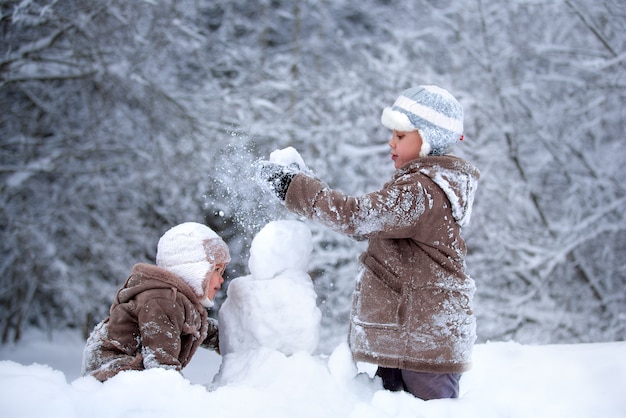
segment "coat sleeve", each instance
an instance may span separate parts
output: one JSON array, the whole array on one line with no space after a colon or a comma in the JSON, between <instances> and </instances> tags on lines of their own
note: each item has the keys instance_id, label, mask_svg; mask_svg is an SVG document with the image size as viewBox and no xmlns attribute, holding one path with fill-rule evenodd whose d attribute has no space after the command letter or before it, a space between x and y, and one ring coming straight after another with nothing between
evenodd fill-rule
<instances>
[{"instance_id":1,"label":"coat sleeve","mask_svg":"<svg viewBox=\"0 0 626 418\"><path fill-rule=\"evenodd\" d=\"M293 212L312 220L316 221L338 232L355 237L406 238L415 235L415 228L423 214L429 207L428 197L420 182L398 181L389 183L379 190L359 197L353 197L339 191L331 189L317 179L299 173L292 181L287 193L285 203L287 208Z\"/></svg>"},{"instance_id":2,"label":"coat sleeve","mask_svg":"<svg viewBox=\"0 0 626 418\"><path fill-rule=\"evenodd\" d=\"M141 341L144 369L159 367L181 370L182 366L179 359L181 348L181 336L184 324L184 311L182 307L178 307L176 301L159 298L147 300L139 311L137 316Z\"/></svg>"}]
</instances>

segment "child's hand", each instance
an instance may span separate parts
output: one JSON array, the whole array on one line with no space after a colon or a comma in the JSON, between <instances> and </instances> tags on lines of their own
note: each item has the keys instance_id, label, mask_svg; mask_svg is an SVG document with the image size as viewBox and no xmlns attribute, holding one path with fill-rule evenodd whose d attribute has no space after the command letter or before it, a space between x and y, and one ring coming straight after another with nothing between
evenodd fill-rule
<instances>
[{"instance_id":1,"label":"child's hand","mask_svg":"<svg viewBox=\"0 0 626 418\"><path fill-rule=\"evenodd\" d=\"M220 354L219 343L219 333L218 322L215 318L208 317L208 328L207 335L205 339L201 345L204 348L209 349L214 351L218 354Z\"/></svg>"},{"instance_id":2,"label":"child's hand","mask_svg":"<svg viewBox=\"0 0 626 418\"><path fill-rule=\"evenodd\" d=\"M255 171L254 180L262 186L267 187L282 200L284 201L289 186L293 178L299 170L299 167L284 166L268 161L262 160L254 163L253 167Z\"/></svg>"}]
</instances>

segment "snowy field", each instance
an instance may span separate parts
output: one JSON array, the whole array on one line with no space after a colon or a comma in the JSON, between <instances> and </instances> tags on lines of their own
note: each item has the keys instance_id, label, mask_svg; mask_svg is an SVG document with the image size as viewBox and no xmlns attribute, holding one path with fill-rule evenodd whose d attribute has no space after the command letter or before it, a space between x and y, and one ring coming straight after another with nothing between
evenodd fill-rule
<instances>
[{"instance_id":1,"label":"snowy field","mask_svg":"<svg viewBox=\"0 0 626 418\"><path fill-rule=\"evenodd\" d=\"M511 343L491 343L474 346L474 368L461 378L461 399L423 401L403 392L392 393L384 390L371 365L353 363L347 344L340 344L329 356L315 353L319 340L320 313L315 303L316 295L306 269L312 247L310 230L302 223L295 221L279 221L267 224L252 241L249 263L250 275L233 279L228 288L227 297L219 312L221 356L201 348L183 373L160 369L124 372L102 384L92 377L80 377L84 341L79 335L67 332L50 335L29 331L19 344L0 347L0 417L155 418L159 417L282 418L391 418L395 417L548 418L626 418L626 342L579 345L527 346Z\"/></svg>"},{"instance_id":2,"label":"snowy field","mask_svg":"<svg viewBox=\"0 0 626 418\"><path fill-rule=\"evenodd\" d=\"M385 417L569 417L626 418L626 343L544 346L524 346L514 343L491 343L475 346L473 369L461 379L461 399L422 401L403 393L393 393L382 390L380 382L363 373L356 376L345 346L340 346L329 357L299 353L290 356L268 349L252 351L227 373L222 385L213 384L213 378L219 372L221 358L212 352L200 350L182 376L174 371L154 370L123 373L104 383L79 376L83 341L78 335L70 333L55 334L51 337L31 331L16 345L3 346L0 350L0 417L12 417L192 417L330 417L380 418Z\"/></svg>"}]
</instances>

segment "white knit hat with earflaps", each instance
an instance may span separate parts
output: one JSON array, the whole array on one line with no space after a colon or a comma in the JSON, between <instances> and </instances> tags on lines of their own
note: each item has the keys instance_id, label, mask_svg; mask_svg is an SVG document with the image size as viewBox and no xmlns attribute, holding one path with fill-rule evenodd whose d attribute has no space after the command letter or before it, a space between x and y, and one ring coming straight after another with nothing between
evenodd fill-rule
<instances>
[{"instance_id":1,"label":"white knit hat with earflaps","mask_svg":"<svg viewBox=\"0 0 626 418\"><path fill-rule=\"evenodd\" d=\"M202 286L207 273L212 271L217 264L227 264L231 260L227 244L211 229L202 223L188 222L176 226L168 230L160 239L157 246L156 264L160 267L167 269L181 278L200 296L204 294Z\"/></svg>"},{"instance_id":2,"label":"white knit hat with earflaps","mask_svg":"<svg viewBox=\"0 0 626 418\"><path fill-rule=\"evenodd\" d=\"M418 131L423 141L421 156L432 155L442 155L448 152L450 147L463 139L463 109L460 103L446 90L437 86L425 85L407 89L399 96L392 106L384 109L381 116L381 123L389 129L405 132Z\"/></svg>"}]
</instances>

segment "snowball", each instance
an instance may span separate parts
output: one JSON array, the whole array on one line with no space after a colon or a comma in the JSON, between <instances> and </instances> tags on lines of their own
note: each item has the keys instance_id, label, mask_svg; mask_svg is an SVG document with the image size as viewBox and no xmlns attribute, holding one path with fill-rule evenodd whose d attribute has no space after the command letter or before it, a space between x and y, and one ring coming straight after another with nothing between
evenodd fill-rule
<instances>
[{"instance_id":1,"label":"snowball","mask_svg":"<svg viewBox=\"0 0 626 418\"><path fill-rule=\"evenodd\" d=\"M288 166L295 163L299 168L299 169L304 171L308 169L301 156L295 148L291 147L288 147L283 149L273 151L270 155L269 160L274 163L286 166Z\"/></svg>"},{"instance_id":2,"label":"snowball","mask_svg":"<svg viewBox=\"0 0 626 418\"><path fill-rule=\"evenodd\" d=\"M358 370L356 365L353 360L351 352L347 342L343 342L330 354L328 361L328 368L331 375L337 379L346 381L354 378L357 374Z\"/></svg>"},{"instance_id":3,"label":"snowball","mask_svg":"<svg viewBox=\"0 0 626 418\"><path fill-rule=\"evenodd\" d=\"M311 281L307 273L291 271L274 279L259 281L247 276L234 279L228 287L228 296L219 313L220 335L220 351L224 354L233 352L257 349L263 347L271 348L286 354L292 354L299 351L313 353L319 342L321 313L316 304L316 295Z\"/></svg>"}]
</instances>

